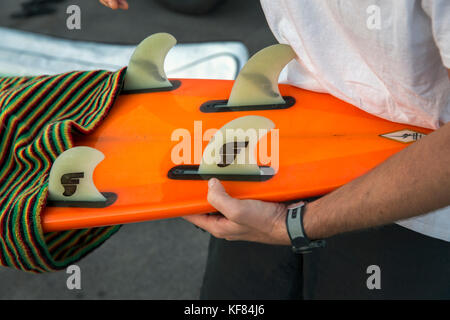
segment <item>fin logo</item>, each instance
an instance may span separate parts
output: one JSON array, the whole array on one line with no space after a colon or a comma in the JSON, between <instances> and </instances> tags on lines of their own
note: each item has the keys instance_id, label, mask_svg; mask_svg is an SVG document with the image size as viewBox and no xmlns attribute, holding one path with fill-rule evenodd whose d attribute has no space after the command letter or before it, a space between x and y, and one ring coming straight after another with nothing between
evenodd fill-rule
<instances>
[{"instance_id":1,"label":"fin logo","mask_svg":"<svg viewBox=\"0 0 450 320\"><path fill-rule=\"evenodd\" d=\"M426 134L406 129L404 130L398 131L381 135L381 137L382 137L399 142L404 143L409 143L414 142L426 136Z\"/></svg>"},{"instance_id":2,"label":"fin logo","mask_svg":"<svg viewBox=\"0 0 450 320\"><path fill-rule=\"evenodd\" d=\"M217 166L222 168L228 166L234 162L238 154L240 154L241 150L247 147L249 143L249 141L237 141L233 142L230 142L223 145L220 151L220 154L222 158L222 161L217 164Z\"/></svg>"},{"instance_id":3,"label":"fin logo","mask_svg":"<svg viewBox=\"0 0 450 320\"><path fill-rule=\"evenodd\" d=\"M84 173L82 172L77 172L73 173L69 173L62 175L61 179L61 183L64 188L64 192L63 195L68 197L73 195L76 191L77 190L77 186L80 182L79 178L84 178Z\"/></svg>"}]
</instances>

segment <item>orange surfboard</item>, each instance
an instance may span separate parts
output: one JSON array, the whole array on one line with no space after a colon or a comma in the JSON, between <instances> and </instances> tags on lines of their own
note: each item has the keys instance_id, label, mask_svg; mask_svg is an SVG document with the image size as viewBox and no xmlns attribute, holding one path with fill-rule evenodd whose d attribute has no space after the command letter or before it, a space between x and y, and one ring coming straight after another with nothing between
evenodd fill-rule
<instances>
[{"instance_id":1,"label":"orange surfboard","mask_svg":"<svg viewBox=\"0 0 450 320\"><path fill-rule=\"evenodd\" d=\"M234 81L220 80L194 80L182 79L180 87L172 91L125 95L121 95L113 108L102 124L94 133L79 140L76 145L94 147L106 156L94 171L94 181L98 191L115 193L118 197L113 204L104 208L56 207L47 207L42 218L44 230L51 231L126 223L167 218L215 211L206 200L207 184L205 180L181 180L169 178L169 171L178 165L171 161L172 151L181 141L172 141L172 133L179 128L192 132L191 157L193 163L194 153L194 136L203 134L209 129L218 129L235 118L250 115L259 115L271 119L279 131L279 168L276 174L266 181L224 181L225 189L233 196L240 198L280 201L305 198L325 194L365 173L430 130L391 122L373 116L327 94L311 92L287 85L280 85L281 95L295 98L295 102L289 109L209 113L201 112L200 107L210 100L227 99ZM201 122L202 132L194 132L195 126L196 121ZM203 148L208 144L203 140Z\"/></svg>"},{"instance_id":2,"label":"orange surfboard","mask_svg":"<svg viewBox=\"0 0 450 320\"><path fill-rule=\"evenodd\" d=\"M50 201L42 216L43 227L45 232L137 222L211 212L216 211L207 201L207 179L214 176L222 180L227 191L232 196L243 199L259 199L269 201L283 201L313 197L325 194L360 176L432 130L391 122L371 115L330 95L312 92L288 85L278 85L285 103L273 105L250 105L240 108L226 106L235 81L224 80L171 79L171 90L126 94L121 94L107 117L94 133L78 140L76 146L86 146L100 151L104 156L93 171L93 181L98 191L105 195L107 201L98 203L67 201ZM257 151L264 148L277 153L276 162L274 155L267 155L271 162L263 163L258 153L256 161L262 171L269 169L260 175L230 174L213 173L201 174L197 172L204 152L214 131L237 119L255 116L259 119L268 119L273 125L266 135L258 140ZM77 183L83 179L83 174L68 176L64 191L71 193L77 192ZM234 160L244 146L238 147L234 146Z\"/></svg>"}]
</instances>

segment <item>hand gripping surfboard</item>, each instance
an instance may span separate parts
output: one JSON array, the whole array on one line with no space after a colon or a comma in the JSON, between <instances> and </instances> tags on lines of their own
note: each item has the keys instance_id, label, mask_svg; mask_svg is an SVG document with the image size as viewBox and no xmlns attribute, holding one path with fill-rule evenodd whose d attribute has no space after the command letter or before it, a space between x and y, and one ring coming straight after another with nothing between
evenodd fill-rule
<instances>
[{"instance_id":1,"label":"hand gripping surfboard","mask_svg":"<svg viewBox=\"0 0 450 320\"><path fill-rule=\"evenodd\" d=\"M392 122L378 118L332 96L277 83L280 70L296 56L290 46L279 44L268 47L255 54L243 68L235 81L223 80L167 79L163 69L164 57L176 41L171 35L163 33L151 36L143 41L132 56L127 71L123 91L107 117L95 132L78 140L77 146L62 153L54 162L50 174L48 203L42 217L44 231L54 231L137 222L216 211L207 201L207 180L212 177L222 180L230 195L243 199L259 199L269 201L286 201L323 195L356 178L431 131L427 129Z\"/></svg>"}]
</instances>

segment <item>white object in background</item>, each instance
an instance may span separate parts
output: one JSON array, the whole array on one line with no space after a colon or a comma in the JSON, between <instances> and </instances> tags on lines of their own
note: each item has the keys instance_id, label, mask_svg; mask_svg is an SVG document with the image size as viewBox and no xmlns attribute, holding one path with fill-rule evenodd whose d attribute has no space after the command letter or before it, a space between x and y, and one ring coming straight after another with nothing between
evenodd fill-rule
<instances>
[{"instance_id":1,"label":"white object in background","mask_svg":"<svg viewBox=\"0 0 450 320\"><path fill-rule=\"evenodd\" d=\"M30 75L57 74L75 70L95 70L100 69L114 71L126 66L136 46L132 45L117 45L92 42L68 40L5 28L0 28L0 74L21 76ZM168 78L234 79L238 73L248 59L248 51L243 43L237 42L212 42L206 43L178 44L168 52L165 62L165 70Z\"/></svg>"}]
</instances>

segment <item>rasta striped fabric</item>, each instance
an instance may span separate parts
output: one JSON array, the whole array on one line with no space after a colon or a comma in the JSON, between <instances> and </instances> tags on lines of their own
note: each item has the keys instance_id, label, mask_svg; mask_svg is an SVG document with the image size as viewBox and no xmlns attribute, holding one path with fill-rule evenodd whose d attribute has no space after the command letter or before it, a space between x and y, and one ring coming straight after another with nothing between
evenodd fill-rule
<instances>
[{"instance_id":1,"label":"rasta striped fabric","mask_svg":"<svg viewBox=\"0 0 450 320\"><path fill-rule=\"evenodd\" d=\"M120 226L94 228L59 232L43 233L39 216L46 203L49 171L53 162L60 153L74 146L75 135L86 135L93 131L100 123L114 103L121 90L126 68L115 72L100 71L78 72L71 72L54 76L22 77L0 77L0 240L0 264L25 271L37 273L60 270L75 262L96 248L118 230Z\"/></svg>"}]
</instances>

